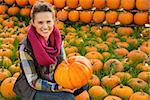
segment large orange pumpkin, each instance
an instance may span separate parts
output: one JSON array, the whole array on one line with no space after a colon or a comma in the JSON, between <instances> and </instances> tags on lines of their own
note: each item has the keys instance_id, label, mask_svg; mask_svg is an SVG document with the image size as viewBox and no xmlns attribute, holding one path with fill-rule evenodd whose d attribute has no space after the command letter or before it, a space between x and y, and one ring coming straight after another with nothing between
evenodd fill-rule
<instances>
[{"instance_id":1,"label":"large orange pumpkin","mask_svg":"<svg viewBox=\"0 0 150 100\"><path fill-rule=\"evenodd\" d=\"M60 64L58 66L56 70L54 76L54 80L55 78L56 83L64 87L65 88L72 89L79 88L83 86L88 83L88 82L90 79L92 75L92 69L90 61L86 58L82 56L73 56L69 58L68 59L67 61L69 62L63 62Z\"/></svg>"},{"instance_id":2,"label":"large orange pumpkin","mask_svg":"<svg viewBox=\"0 0 150 100\"><path fill-rule=\"evenodd\" d=\"M16 95L13 91L13 89L16 79L15 77L10 77L8 78L7 78L3 81L1 85L1 89L0 89L3 96L7 98L11 98L16 97Z\"/></svg>"},{"instance_id":3,"label":"large orange pumpkin","mask_svg":"<svg viewBox=\"0 0 150 100\"><path fill-rule=\"evenodd\" d=\"M6 4L11 5L15 3L15 0L4 0Z\"/></svg>"}]
</instances>

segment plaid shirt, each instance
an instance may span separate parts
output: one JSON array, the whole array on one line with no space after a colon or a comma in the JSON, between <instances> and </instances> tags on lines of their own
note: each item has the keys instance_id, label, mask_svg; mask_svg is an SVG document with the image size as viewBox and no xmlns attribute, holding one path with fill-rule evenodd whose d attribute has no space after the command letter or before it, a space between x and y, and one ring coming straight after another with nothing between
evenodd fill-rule
<instances>
[{"instance_id":1,"label":"plaid shirt","mask_svg":"<svg viewBox=\"0 0 150 100\"><path fill-rule=\"evenodd\" d=\"M21 62L22 69L30 86L35 89L38 90L50 91L54 91L58 89L58 85L55 83L51 82L47 80L41 79L43 78L38 77L38 75L36 71L34 61L32 57L30 55L26 50L26 48L24 44L21 44L19 50L19 54ZM54 72L54 71L50 73L49 74L48 76L51 81L53 79L52 75ZM63 55L63 57L65 57L65 53L64 51L63 44L61 50L61 51ZM55 68L54 64L53 67L54 68ZM41 67L44 68L46 67Z\"/></svg>"}]
</instances>

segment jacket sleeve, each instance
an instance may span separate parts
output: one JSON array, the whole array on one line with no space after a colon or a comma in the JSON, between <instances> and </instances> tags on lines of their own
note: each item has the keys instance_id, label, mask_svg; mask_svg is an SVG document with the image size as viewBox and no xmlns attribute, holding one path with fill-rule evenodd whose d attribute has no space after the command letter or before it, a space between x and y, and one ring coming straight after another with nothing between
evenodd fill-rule
<instances>
[{"instance_id":1,"label":"jacket sleeve","mask_svg":"<svg viewBox=\"0 0 150 100\"><path fill-rule=\"evenodd\" d=\"M58 90L58 85L55 83L49 82L51 81L44 80L38 77L37 73L36 72L33 58L24 50L25 48L25 46L24 45L20 45L19 52L19 54L21 62L22 69L26 77L27 81L31 87L37 90L49 91L53 91Z\"/></svg>"}]
</instances>

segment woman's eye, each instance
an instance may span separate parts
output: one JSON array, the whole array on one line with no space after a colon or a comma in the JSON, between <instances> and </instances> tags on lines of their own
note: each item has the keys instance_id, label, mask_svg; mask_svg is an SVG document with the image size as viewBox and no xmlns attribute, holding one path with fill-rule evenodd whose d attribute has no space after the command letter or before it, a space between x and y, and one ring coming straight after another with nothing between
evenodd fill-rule
<instances>
[{"instance_id":1,"label":"woman's eye","mask_svg":"<svg viewBox=\"0 0 150 100\"><path fill-rule=\"evenodd\" d=\"M38 24L43 24L43 22L41 21L39 21Z\"/></svg>"},{"instance_id":2,"label":"woman's eye","mask_svg":"<svg viewBox=\"0 0 150 100\"><path fill-rule=\"evenodd\" d=\"M51 21L47 21L47 23L51 23Z\"/></svg>"}]
</instances>

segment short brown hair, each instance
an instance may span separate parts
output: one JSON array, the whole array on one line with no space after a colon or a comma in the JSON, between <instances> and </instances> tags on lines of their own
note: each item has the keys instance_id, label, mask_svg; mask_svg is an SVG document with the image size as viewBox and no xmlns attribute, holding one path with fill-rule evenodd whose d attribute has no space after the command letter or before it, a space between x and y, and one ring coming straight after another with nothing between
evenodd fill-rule
<instances>
[{"instance_id":1,"label":"short brown hair","mask_svg":"<svg viewBox=\"0 0 150 100\"><path fill-rule=\"evenodd\" d=\"M36 2L33 6L31 12L31 17L34 22L35 15L36 13L41 12L48 12L46 11L51 12L53 13L53 17L55 20L55 12L53 6L49 3L42 1L44 0L40 0Z\"/></svg>"}]
</instances>

